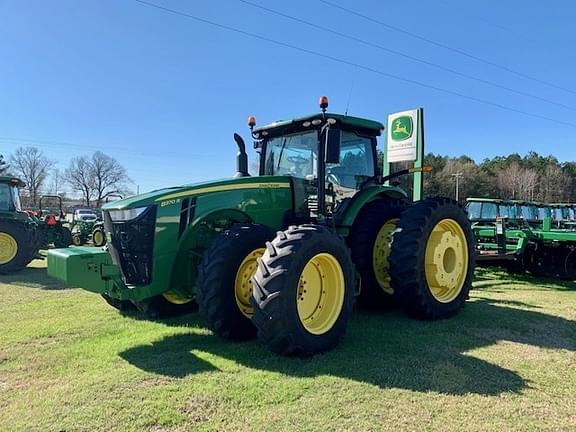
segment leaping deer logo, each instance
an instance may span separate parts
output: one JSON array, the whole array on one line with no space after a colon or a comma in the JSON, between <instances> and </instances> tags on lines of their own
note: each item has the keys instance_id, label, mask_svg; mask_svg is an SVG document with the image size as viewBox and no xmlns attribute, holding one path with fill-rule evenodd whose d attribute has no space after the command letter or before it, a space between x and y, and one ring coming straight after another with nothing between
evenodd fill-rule
<instances>
[{"instance_id":1,"label":"leaping deer logo","mask_svg":"<svg viewBox=\"0 0 576 432\"><path fill-rule=\"evenodd\" d=\"M403 134L407 136L409 135L409 133L405 124L404 125L400 119L398 119L394 122L395 124L395 128L393 131L393 133L398 134Z\"/></svg>"}]
</instances>

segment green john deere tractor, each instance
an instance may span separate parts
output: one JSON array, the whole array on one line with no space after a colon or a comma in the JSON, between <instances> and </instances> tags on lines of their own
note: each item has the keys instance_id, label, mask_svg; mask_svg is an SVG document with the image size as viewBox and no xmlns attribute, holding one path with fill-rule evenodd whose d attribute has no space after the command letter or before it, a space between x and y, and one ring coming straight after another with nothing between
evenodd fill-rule
<instances>
[{"instance_id":1,"label":"green john deere tractor","mask_svg":"<svg viewBox=\"0 0 576 432\"><path fill-rule=\"evenodd\" d=\"M498 265L514 272L527 272L539 276L545 276L570 280L576 280L576 232L574 228L574 210L572 204L552 204L485 198L467 198L467 208L476 242L477 258L479 265Z\"/></svg>"},{"instance_id":2,"label":"green john deere tractor","mask_svg":"<svg viewBox=\"0 0 576 432\"><path fill-rule=\"evenodd\" d=\"M18 188L25 186L22 181L16 178L8 176L0 176L0 274L5 274L20 270L26 266L37 254L40 243L37 223L26 213L22 211L19 196Z\"/></svg>"},{"instance_id":3,"label":"green john deere tractor","mask_svg":"<svg viewBox=\"0 0 576 432\"><path fill-rule=\"evenodd\" d=\"M44 195L39 199L40 212L40 227L43 234L43 240L41 248L46 249L51 245L56 248L66 248L72 244L72 234L70 229L64 225L64 215L62 203L62 197L55 195Z\"/></svg>"},{"instance_id":4,"label":"green john deere tractor","mask_svg":"<svg viewBox=\"0 0 576 432\"><path fill-rule=\"evenodd\" d=\"M344 334L356 296L366 305L385 305L395 301L411 316L429 321L457 315L467 299L474 272L473 236L465 210L448 198L432 198L413 202L402 189L386 184L392 177L425 170L421 166L382 176L377 167L377 138L385 127L380 122L325 112L328 100L322 99L320 113L255 128L255 118L248 119L260 158L259 176L249 176L244 140L236 133L234 137L239 148L235 178L159 190L104 205L103 216L109 250L81 247L48 251L48 274L102 295L113 306L122 310L135 307L152 317L189 311L196 302L209 327L219 336L240 341L257 335L274 353L305 356L332 349ZM410 157L412 138L418 135L419 154L423 154L422 132L408 115L393 120L394 159L407 149Z\"/></svg>"}]
</instances>

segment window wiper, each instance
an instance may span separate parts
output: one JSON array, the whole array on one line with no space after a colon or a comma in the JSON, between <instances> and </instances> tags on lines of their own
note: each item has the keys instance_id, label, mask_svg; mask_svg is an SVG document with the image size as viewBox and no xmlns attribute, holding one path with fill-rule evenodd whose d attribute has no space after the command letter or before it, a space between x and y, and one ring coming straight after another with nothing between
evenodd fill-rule
<instances>
[{"instance_id":1,"label":"window wiper","mask_svg":"<svg viewBox=\"0 0 576 432\"><path fill-rule=\"evenodd\" d=\"M282 158L283 152L286 146L288 137L286 137L283 139L283 143L280 152L276 169L277 172L279 169L279 168Z\"/></svg>"}]
</instances>

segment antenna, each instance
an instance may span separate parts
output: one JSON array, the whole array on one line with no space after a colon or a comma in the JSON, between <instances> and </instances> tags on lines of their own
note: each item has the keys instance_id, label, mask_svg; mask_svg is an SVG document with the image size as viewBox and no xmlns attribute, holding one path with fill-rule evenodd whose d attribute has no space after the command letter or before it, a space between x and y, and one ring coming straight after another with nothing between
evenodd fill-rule
<instances>
[{"instance_id":1,"label":"antenna","mask_svg":"<svg viewBox=\"0 0 576 432\"><path fill-rule=\"evenodd\" d=\"M355 70L354 76L353 74L351 86L349 92L347 103L344 116L345 115L346 117L348 114L349 107L353 90L355 85L356 80L358 76L359 72L359 71L357 67Z\"/></svg>"}]
</instances>

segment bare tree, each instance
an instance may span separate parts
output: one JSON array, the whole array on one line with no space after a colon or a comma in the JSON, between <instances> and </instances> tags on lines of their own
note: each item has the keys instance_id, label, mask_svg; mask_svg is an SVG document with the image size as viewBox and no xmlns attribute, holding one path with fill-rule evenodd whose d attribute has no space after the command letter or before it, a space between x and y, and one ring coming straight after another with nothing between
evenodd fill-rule
<instances>
[{"instance_id":1,"label":"bare tree","mask_svg":"<svg viewBox=\"0 0 576 432\"><path fill-rule=\"evenodd\" d=\"M538 184L539 178L538 172L536 170L527 168L520 171L518 190L519 190L519 198L527 200L534 200L535 196L536 188Z\"/></svg>"},{"instance_id":2,"label":"bare tree","mask_svg":"<svg viewBox=\"0 0 576 432\"><path fill-rule=\"evenodd\" d=\"M97 150L93 155L91 159L92 179L92 189L96 198L96 204L99 208L104 200L111 195L124 194L127 192L127 184L130 180L125 169L116 159Z\"/></svg>"},{"instance_id":3,"label":"bare tree","mask_svg":"<svg viewBox=\"0 0 576 432\"><path fill-rule=\"evenodd\" d=\"M40 190L48 177L49 171L54 162L49 159L36 147L19 147L16 151L10 158L10 163L13 171L25 181L30 200L32 205L36 206L38 199Z\"/></svg>"},{"instance_id":4,"label":"bare tree","mask_svg":"<svg viewBox=\"0 0 576 432\"><path fill-rule=\"evenodd\" d=\"M98 208L100 207L105 199L111 195L124 194L128 193L127 184L130 180L126 173L125 168L115 159L97 150L91 157L84 156L78 157L72 159L68 168L65 173L66 182L70 185L72 189L82 193L83 200L88 207L93 200Z\"/></svg>"},{"instance_id":5,"label":"bare tree","mask_svg":"<svg viewBox=\"0 0 576 432\"><path fill-rule=\"evenodd\" d=\"M571 193L570 188L571 184L571 180L570 176L563 172L559 166L555 165L547 165L543 172L540 184L540 195L542 200L549 202L561 201L569 199Z\"/></svg>"},{"instance_id":6,"label":"bare tree","mask_svg":"<svg viewBox=\"0 0 576 432\"><path fill-rule=\"evenodd\" d=\"M69 166L65 171L64 177L66 182L70 185L71 189L81 193L85 204L89 207L93 195L92 178L92 169L91 162L86 156L79 156L81 157L76 157L71 160Z\"/></svg>"},{"instance_id":7,"label":"bare tree","mask_svg":"<svg viewBox=\"0 0 576 432\"><path fill-rule=\"evenodd\" d=\"M62 193L62 173L59 168L54 168L56 169L53 169L50 177L51 181L50 182L50 187L49 189L51 194L56 195L58 195L61 191Z\"/></svg>"}]
</instances>

